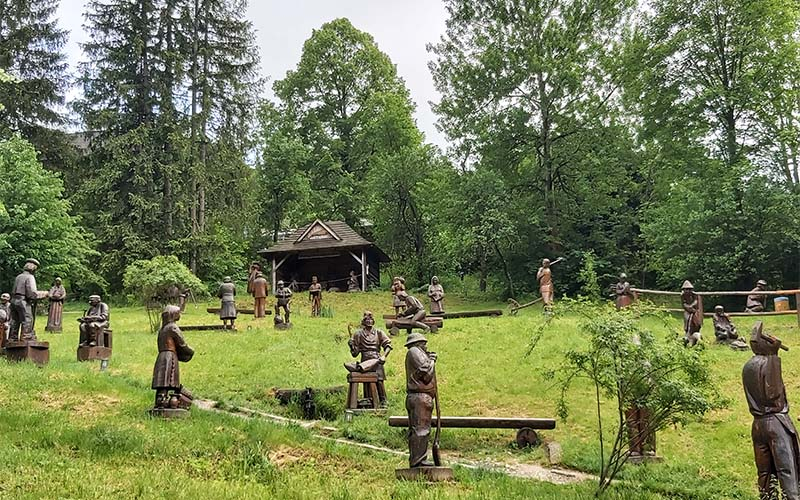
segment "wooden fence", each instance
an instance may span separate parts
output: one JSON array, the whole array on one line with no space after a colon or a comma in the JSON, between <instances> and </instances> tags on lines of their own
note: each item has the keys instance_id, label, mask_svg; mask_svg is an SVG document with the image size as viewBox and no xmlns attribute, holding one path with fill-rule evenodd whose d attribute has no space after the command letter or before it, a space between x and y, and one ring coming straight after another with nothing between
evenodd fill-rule
<instances>
[{"instance_id":1,"label":"wooden fence","mask_svg":"<svg viewBox=\"0 0 800 500\"><path fill-rule=\"evenodd\" d=\"M747 312L725 312L730 316L760 316L797 315L798 326L800 324L800 289L793 289L791 290L774 290L770 291L766 290L757 293L758 295L775 296L790 296L794 295L796 302L795 309L783 311L766 311L753 313ZM695 291L694 293L698 296L699 308L703 310L703 297L708 296L747 296L755 293L748 291ZM674 291L668 291L633 288L632 286L631 290L634 295L634 300L638 300L639 294L645 294L671 296L680 296L682 292ZM683 309L665 309L669 312L683 312ZM708 317L713 316L712 312L704 312L704 316Z\"/></svg>"}]
</instances>

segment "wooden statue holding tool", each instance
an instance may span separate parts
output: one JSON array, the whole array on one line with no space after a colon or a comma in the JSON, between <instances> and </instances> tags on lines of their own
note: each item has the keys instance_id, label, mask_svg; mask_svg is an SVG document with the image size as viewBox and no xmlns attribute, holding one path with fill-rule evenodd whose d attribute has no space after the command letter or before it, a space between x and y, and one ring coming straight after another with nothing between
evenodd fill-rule
<instances>
[{"instance_id":1,"label":"wooden statue holding tool","mask_svg":"<svg viewBox=\"0 0 800 500\"><path fill-rule=\"evenodd\" d=\"M397 469L396 474L399 479L413 480L421 476L428 480L438 481L453 479L452 470L441 466L441 459L439 451L439 441L441 426L441 420L438 390L435 369L437 357L436 353L427 351L427 339L421 333L411 333L404 344L408 349L405 361L407 389L406 406L408 417L409 469ZM435 406L437 417L436 422L437 426L432 449L433 463L427 460L428 443L431 429L432 413Z\"/></svg>"}]
</instances>

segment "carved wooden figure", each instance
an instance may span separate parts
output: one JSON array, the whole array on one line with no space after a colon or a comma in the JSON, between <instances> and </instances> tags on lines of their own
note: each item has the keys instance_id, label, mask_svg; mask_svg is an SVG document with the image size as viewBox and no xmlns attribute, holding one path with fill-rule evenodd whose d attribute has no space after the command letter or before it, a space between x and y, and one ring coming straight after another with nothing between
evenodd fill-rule
<instances>
[{"instance_id":1,"label":"carved wooden figure","mask_svg":"<svg viewBox=\"0 0 800 500\"><path fill-rule=\"evenodd\" d=\"M781 361L777 351L783 347L780 340L763 332L763 324L759 321L754 326L750 340L750 345L754 355L743 367L742 378L746 398L749 409L754 418L751 433L758 476L758 486L761 498L776 498L773 478L777 479L785 499L790 500L800 500L800 490L797 485L800 480L800 450L797 432L789 415L789 406L782 377Z\"/></svg>"},{"instance_id":2,"label":"carved wooden figure","mask_svg":"<svg viewBox=\"0 0 800 500\"><path fill-rule=\"evenodd\" d=\"M179 367L179 362L187 362L192 359L194 351L186 342L180 329L177 324L181 316L180 307L169 305L164 308L162 315L162 326L159 331L157 342L159 351L154 367L151 388L156 391L154 408L149 412L155 416L173 417L186 415L192 404L193 396L181 383Z\"/></svg>"},{"instance_id":3,"label":"carved wooden figure","mask_svg":"<svg viewBox=\"0 0 800 500\"><path fill-rule=\"evenodd\" d=\"M429 285L427 294L430 299L431 303L430 311L432 315L444 314L445 310L444 309L443 301L445 294L442 285L441 285L437 276L432 276L430 285Z\"/></svg>"},{"instance_id":4,"label":"carved wooden figure","mask_svg":"<svg viewBox=\"0 0 800 500\"><path fill-rule=\"evenodd\" d=\"M311 316L316 317L320 316L321 312L322 291L322 287L318 280L317 276L312 276L312 282L308 289L309 293L309 299L311 303Z\"/></svg>"},{"instance_id":5,"label":"carved wooden figure","mask_svg":"<svg viewBox=\"0 0 800 500\"><path fill-rule=\"evenodd\" d=\"M63 304L66 297L66 291L62 284L62 279L58 277L54 279L54 283L49 292L49 297L48 320L45 330L53 332L62 332L62 326Z\"/></svg>"}]
</instances>

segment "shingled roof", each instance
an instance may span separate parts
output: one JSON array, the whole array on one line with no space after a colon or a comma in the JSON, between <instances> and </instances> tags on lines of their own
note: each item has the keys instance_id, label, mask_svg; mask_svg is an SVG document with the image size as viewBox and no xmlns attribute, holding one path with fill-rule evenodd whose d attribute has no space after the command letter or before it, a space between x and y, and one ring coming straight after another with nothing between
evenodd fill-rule
<instances>
[{"instance_id":1,"label":"shingled roof","mask_svg":"<svg viewBox=\"0 0 800 500\"><path fill-rule=\"evenodd\" d=\"M349 225L342 221L322 221L318 219L290 233L283 239L272 246L258 251L259 255L266 256L276 254L302 252L327 249L348 249L368 247L374 249L378 254L381 261L387 262L391 260L384 252L373 243L364 238L352 229Z\"/></svg>"}]
</instances>

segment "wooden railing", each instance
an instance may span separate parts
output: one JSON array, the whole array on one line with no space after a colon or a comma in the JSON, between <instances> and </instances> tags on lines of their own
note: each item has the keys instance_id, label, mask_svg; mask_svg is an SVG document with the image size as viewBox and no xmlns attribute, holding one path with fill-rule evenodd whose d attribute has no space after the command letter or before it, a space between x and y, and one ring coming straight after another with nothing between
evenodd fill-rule
<instances>
[{"instance_id":1,"label":"wooden railing","mask_svg":"<svg viewBox=\"0 0 800 500\"><path fill-rule=\"evenodd\" d=\"M789 315L797 315L798 325L800 325L800 289L791 289L789 290L769 290L759 291L756 295L777 296L789 296L794 295L796 302L796 309L781 311L745 312L725 312L730 316L766 316ZM697 291L693 292L698 296L699 307L702 309L703 305L703 297L710 296L747 296L755 293L751 291ZM636 288L630 288L634 295L634 299L638 300L639 294L663 295L668 296L680 296L682 292L644 289ZM666 312L683 312L683 309L667 308ZM710 317L714 314L710 312L704 312L704 316Z\"/></svg>"}]
</instances>

